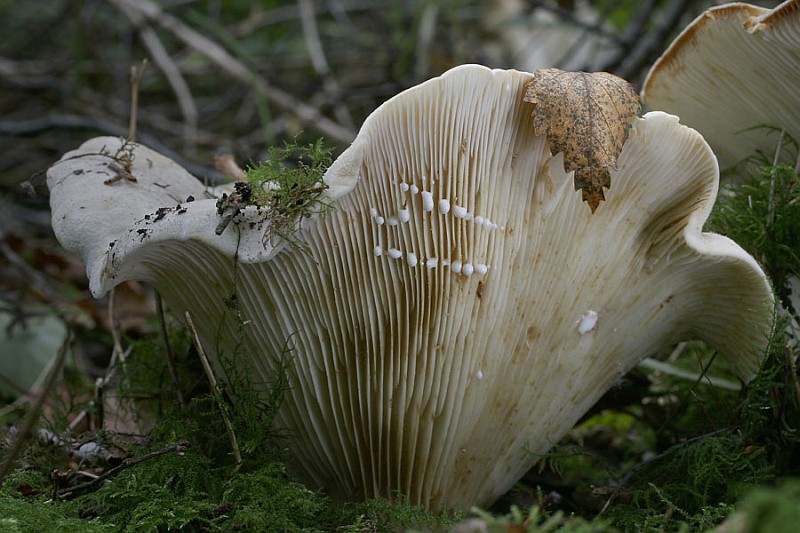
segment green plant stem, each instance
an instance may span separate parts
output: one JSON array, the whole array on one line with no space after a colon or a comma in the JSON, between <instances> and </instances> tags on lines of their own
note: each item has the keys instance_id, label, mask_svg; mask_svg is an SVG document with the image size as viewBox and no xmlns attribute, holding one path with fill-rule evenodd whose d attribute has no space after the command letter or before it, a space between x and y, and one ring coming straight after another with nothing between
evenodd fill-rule
<instances>
[{"instance_id":1,"label":"green plant stem","mask_svg":"<svg viewBox=\"0 0 800 533\"><path fill-rule=\"evenodd\" d=\"M775 218L775 186L776 176L774 170L771 174L768 202L768 217L766 225L768 230L773 226ZM780 136L776 148L772 164L773 169L778 164L785 133L785 129L781 129Z\"/></svg>"}]
</instances>

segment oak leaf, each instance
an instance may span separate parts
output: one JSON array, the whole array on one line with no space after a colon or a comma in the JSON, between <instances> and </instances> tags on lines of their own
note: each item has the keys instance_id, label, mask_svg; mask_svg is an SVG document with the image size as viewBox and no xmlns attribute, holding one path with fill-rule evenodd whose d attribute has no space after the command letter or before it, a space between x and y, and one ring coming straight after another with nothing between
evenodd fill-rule
<instances>
[{"instance_id":1,"label":"oak leaf","mask_svg":"<svg viewBox=\"0 0 800 533\"><path fill-rule=\"evenodd\" d=\"M593 213L604 198L603 188L610 188L610 168L616 169L618 157L627 138L629 127L640 108L639 97L632 85L626 81L609 73L567 72L554 68L536 70L532 83L528 84L524 101L534 104L534 130L537 135L547 134L550 151L555 154L563 151L565 171L574 171L575 190L582 190L582 197L589 205Z\"/></svg>"}]
</instances>

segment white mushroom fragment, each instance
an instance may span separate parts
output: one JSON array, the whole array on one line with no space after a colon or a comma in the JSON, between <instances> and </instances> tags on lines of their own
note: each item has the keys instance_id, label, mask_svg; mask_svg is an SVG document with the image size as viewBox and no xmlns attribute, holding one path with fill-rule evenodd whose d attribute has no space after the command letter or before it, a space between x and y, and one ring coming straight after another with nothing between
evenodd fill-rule
<instances>
[{"instance_id":1,"label":"white mushroom fragment","mask_svg":"<svg viewBox=\"0 0 800 533\"><path fill-rule=\"evenodd\" d=\"M627 371L643 358L669 349L676 341L704 339L726 356L743 380L753 376L770 324L773 295L757 263L728 238L701 232L719 187L716 159L700 135L664 113L650 113L634 121L601 209L592 216L562 165L562 155L550 156L545 138L534 136L530 107L522 101L531 73L461 66L390 99L367 119L354 142L324 175L336 207L322 217L307 219L294 237L300 246L265 246L257 210L248 209L235 226L217 237L214 200L203 200L203 187L171 163L141 145L135 147L131 171L139 182L107 185L109 157L96 155L102 145L113 154L120 142L107 138L88 142L48 170L54 228L62 245L83 255L96 297L129 277L152 282L175 312L189 311L211 358L246 356L259 381L269 382L280 365L277 357L290 337L296 349L288 377L290 384L276 419L290 440L295 472L343 500L404 494L411 502L437 509L488 504L505 492ZM408 210L408 220L395 226L377 225L376 218ZM453 205L484 218L483 225L456 215ZM583 335L574 320L592 309L600 318L587 316ZM428 194L410 195L410 183ZM235 311L225 306L236 295Z\"/></svg>"},{"instance_id":2,"label":"white mushroom fragment","mask_svg":"<svg viewBox=\"0 0 800 533\"><path fill-rule=\"evenodd\" d=\"M743 3L724 4L707 10L691 23L675 40L651 69L644 84L641 100L649 107L677 115L683 123L698 130L710 144L724 169L759 151L770 156L774 153L778 135L763 126L784 130L800 141L800 8L800 0L788 0L772 10Z\"/></svg>"}]
</instances>

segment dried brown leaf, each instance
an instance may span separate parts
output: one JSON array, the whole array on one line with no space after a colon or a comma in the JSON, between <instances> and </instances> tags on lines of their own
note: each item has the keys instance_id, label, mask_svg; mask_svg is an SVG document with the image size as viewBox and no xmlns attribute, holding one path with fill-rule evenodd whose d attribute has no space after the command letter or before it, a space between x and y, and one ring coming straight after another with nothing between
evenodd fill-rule
<instances>
[{"instance_id":1,"label":"dried brown leaf","mask_svg":"<svg viewBox=\"0 0 800 533\"><path fill-rule=\"evenodd\" d=\"M608 73L565 72L554 68L536 70L533 81L527 86L524 101L534 104L534 128L537 135L547 134L550 149L553 154L563 152L565 169L574 172L575 190L582 189L582 197L594 212L604 197L603 189L610 187L610 168L616 169L618 157L627 138L629 127L639 108L639 97L632 85L626 81Z\"/></svg>"}]
</instances>

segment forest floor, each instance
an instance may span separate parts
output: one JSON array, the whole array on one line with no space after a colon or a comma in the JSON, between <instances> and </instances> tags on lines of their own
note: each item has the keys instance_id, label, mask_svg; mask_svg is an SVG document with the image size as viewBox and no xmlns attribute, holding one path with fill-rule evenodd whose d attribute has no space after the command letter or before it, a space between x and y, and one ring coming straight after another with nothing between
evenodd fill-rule
<instances>
[{"instance_id":1,"label":"forest floor","mask_svg":"<svg viewBox=\"0 0 800 533\"><path fill-rule=\"evenodd\" d=\"M385 99L460 62L477 62L502 67L514 66L506 41L496 35L480 2L461 0L447 6L426 0L382 7L376 2L233 2L55 1L25 9L0 0L0 185L0 531L237 531L471 531L470 526L497 531L776 531L800 520L799 448L800 400L794 337L776 327L757 378L742 387L721 356L700 342L680 343L659 368L640 366L623 378L546 457L532 458L530 472L491 508L438 516L400 501L341 504L287 474L289 451L271 423L278 401L249 396L241 382L236 395L222 395L210 386L183 320L162 309L156 293L141 283L125 282L108 298L92 299L83 264L60 247L52 232L44 171L64 153L94 135L129 136L132 77L137 79L138 138L211 183L222 180L213 155L230 152L238 161L255 162L284 140L314 141L323 136L337 154L353 139L363 119ZM800 276L800 187L795 169L760 161L715 211L708 227L731 236L764 264L777 265L781 276ZM642 23L635 6L649 2L619 2L601 14L621 32ZM571 2L553 2L551 12L603 37L598 25L582 22ZM570 68L614 70L636 42L623 51ZM643 61L624 74L637 84L662 45L640 51ZM685 1L685 14L664 31L670 37L706 4ZM238 466L233 458L228 426L233 426L244 458ZM787 141L788 160L797 157L797 145ZM774 226L776 205L786 230ZM661 2L661 10L679 2Z\"/></svg>"}]
</instances>

